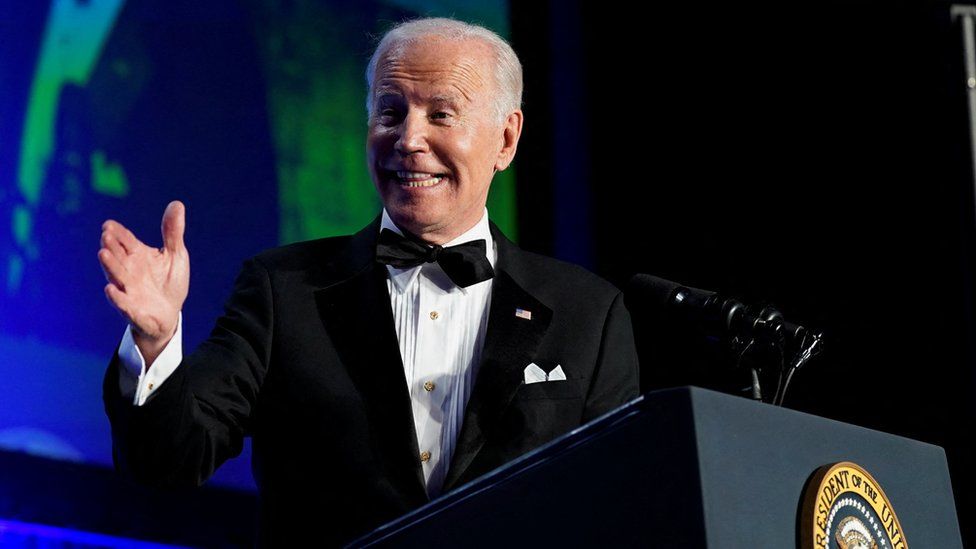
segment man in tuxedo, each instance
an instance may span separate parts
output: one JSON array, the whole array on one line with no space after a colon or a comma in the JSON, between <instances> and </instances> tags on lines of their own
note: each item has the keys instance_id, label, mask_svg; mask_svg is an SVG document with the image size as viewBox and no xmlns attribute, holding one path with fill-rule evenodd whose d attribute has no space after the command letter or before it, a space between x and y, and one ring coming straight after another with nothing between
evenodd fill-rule
<instances>
[{"instance_id":1,"label":"man in tuxedo","mask_svg":"<svg viewBox=\"0 0 976 549\"><path fill-rule=\"evenodd\" d=\"M307 541L329 545L344 543L638 396L638 372L631 325L618 289L580 268L518 249L489 221L485 206L492 175L511 164L522 128L521 67L509 44L487 29L448 19L423 19L398 25L382 38L368 66L368 168L384 206L382 214L357 234L294 244L264 252L246 262L224 311L207 341L186 357L181 353L180 312L188 290L189 259L183 242L184 206L173 201L163 214L163 248L148 248L117 221L104 223L99 258L108 279L105 294L129 324L106 374L104 392L117 468L148 484L202 484L223 461L241 452L243 436L254 437L253 471L261 494L261 542L275 546Z\"/></svg>"}]
</instances>

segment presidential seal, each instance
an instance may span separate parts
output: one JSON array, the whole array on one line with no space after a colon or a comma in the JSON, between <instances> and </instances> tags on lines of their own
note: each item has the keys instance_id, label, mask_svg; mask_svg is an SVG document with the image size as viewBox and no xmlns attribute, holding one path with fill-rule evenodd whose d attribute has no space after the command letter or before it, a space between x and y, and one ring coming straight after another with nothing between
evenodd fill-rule
<instances>
[{"instance_id":1,"label":"presidential seal","mask_svg":"<svg viewBox=\"0 0 976 549\"><path fill-rule=\"evenodd\" d=\"M801 548L840 549L908 549L904 533L890 502L878 483L869 473L856 464L848 461L822 467L814 473L803 494L799 534Z\"/></svg>"}]
</instances>

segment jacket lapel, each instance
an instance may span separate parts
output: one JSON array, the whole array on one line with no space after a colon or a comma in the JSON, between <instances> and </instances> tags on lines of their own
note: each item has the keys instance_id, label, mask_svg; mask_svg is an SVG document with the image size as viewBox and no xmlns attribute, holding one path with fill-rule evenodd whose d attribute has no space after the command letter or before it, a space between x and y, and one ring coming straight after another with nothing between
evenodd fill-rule
<instances>
[{"instance_id":1,"label":"jacket lapel","mask_svg":"<svg viewBox=\"0 0 976 549\"><path fill-rule=\"evenodd\" d=\"M378 446L383 466L395 480L397 486L404 487L417 505L428 501L421 466L410 398L406 382L386 284L387 273L383 266L375 262L375 244L379 229L379 217L374 222L352 237L346 249L335 262L327 266L322 288L315 295L320 315L341 361L346 367L366 407L373 443Z\"/></svg>"},{"instance_id":2,"label":"jacket lapel","mask_svg":"<svg viewBox=\"0 0 976 549\"><path fill-rule=\"evenodd\" d=\"M490 230L499 250L492 290L488 324L482 358L475 385L466 407L462 426L443 488L444 492L469 479L466 472L484 445L493 427L498 425L503 414L523 380L523 370L533 360L537 348L544 338L552 317L552 310L527 292L520 283L524 266L521 251L503 235L492 222ZM532 313L530 319L523 318L526 314L515 316L518 309Z\"/></svg>"}]
</instances>

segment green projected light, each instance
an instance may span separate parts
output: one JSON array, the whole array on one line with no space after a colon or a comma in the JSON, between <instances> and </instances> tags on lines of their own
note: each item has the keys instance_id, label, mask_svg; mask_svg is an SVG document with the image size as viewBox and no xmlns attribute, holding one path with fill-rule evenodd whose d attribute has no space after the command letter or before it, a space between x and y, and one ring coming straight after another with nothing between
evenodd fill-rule
<instances>
[{"instance_id":1,"label":"green projected light","mask_svg":"<svg viewBox=\"0 0 976 549\"><path fill-rule=\"evenodd\" d=\"M91 0L84 2L69 0L54 0L49 16L27 108L21 146L18 180L20 190L29 204L37 204L47 164L54 142L54 124L60 91L65 84L72 83L85 86L125 0Z\"/></svg>"},{"instance_id":2,"label":"green projected light","mask_svg":"<svg viewBox=\"0 0 976 549\"><path fill-rule=\"evenodd\" d=\"M86 85L125 0L92 0L85 2L70 0L54 0L49 13L38 62L30 92L20 144L20 155L17 173L17 186L27 207L18 206L11 221L14 228L15 241L21 252L7 257L6 291L11 294L20 289L25 260L29 261L36 252L32 236L33 226L32 211L38 204L54 144L55 121L61 89L67 84ZM120 168L109 170L102 157L100 162L92 163L96 170L93 180L99 183L94 190L117 196L129 189L123 172Z\"/></svg>"},{"instance_id":3,"label":"green projected light","mask_svg":"<svg viewBox=\"0 0 976 549\"><path fill-rule=\"evenodd\" d=\"M96 151L91 154L92 177L92 187L95 191L105 195L117 197L122 197L127 195L129 190L128 183L123 168L119 165L111 163L106 160L104 152L100 151Z\"/></svg>"}]
</instances>

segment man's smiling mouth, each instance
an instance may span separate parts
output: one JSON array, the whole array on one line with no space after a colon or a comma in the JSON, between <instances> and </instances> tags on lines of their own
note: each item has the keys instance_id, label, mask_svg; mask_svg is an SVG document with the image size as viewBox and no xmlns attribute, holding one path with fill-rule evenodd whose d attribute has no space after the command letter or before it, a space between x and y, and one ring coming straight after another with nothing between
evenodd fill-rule
<instances>
[{"instance_id":1,"label":"man's smiling mouth","mask_svg":"<svg viewBox=\"0 0 976 549\"><path fill-rule=\"evenodd\" d=\"M424 187L431 187L438 184L444 179L446 174L436 174L425 172L399 171L387 171L388 176L396 181L402 186L415 188Z\"/></svg>"}]
</instances>

